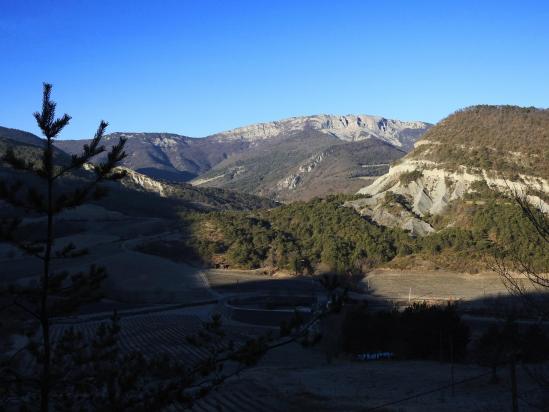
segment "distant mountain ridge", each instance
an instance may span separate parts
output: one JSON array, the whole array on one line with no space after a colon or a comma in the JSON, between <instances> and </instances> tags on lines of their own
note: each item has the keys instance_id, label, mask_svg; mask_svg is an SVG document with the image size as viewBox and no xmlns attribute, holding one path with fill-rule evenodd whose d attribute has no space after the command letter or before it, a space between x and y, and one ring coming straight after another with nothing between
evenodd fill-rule
<instances>
[{"instance_id":1,"label":"distant mountain ridge","mask_svg":"<svg viewBox=\"0 0 549 412\"><path fill-rule=\"evenodd\" d=\"M306 129L317 130L334 136L343 141L352 142L375 138L406 150L411 148L413 144L430 125L424 122L416 121L404 121L389 119L380 116L364 115L313 115L309 116L294 117L277 121L255 124L230 130L212 135L209 137L222 140L236 140L255 141L275 138Z\"/></svg>"},{"instance_id":2,"label":"distant mountain ridge","mask_svg":"<svg viewBox=\"0 0 549 412\"><path fill-rule=\"evenodd\" d=\"M139 133L121 132L113 133L105 137L106 147L115 144L119 137L129 138L126 147L129 155L123 165L151 177L180 182L192 181L195 185L225 188L268 197L279 200L304 200L334 192L354 192L364 185L364 179L370 179L387 171L389 163L403 156L431 125L423 122L405 122L377 116L359 115L334 116L329 114L299 117L252 125L214 134L203 138L196 138L170 133ZM56 143L58 147L69 153L75 153L86 140L61 140Z\"/></svg>"},{"instance_id":3,"label":"distant mountain ridge","mask_svg":"<svg viewBox=\"0 0 549 412\"><path fill-rule=\"evenodd\" d=\"M9 128L0 126L0 139L9 139L17 142L41 147L43 144L43 140L31 133L17 129Z\"/></svg>"},{"instance_id":4,"label":"distant mountain ridge","mask_svg":"<svg viewBox=\"0 0 549 412\"><path fill-rule=\"evenodd\" d=\"M99 205L126 214L149 215L153 214L163 217L173 217L183 210L203 211L222 210L248 210L274 207L278 204L272 200L244 193L238 193L233 191L215 188L198 188L185 183L175 182L168 182L155 179L130 169L126 169L127 175L119 181L104 183L114 194L99 201ZM15 129L0 127L0 180L11 182L20 181L24 185L34 182L40 187L40 181L36 182L36 177L15 169L1 159L8 149L13 150L19 158L38 165L41 161L43 152L44 140L33 134ZM91 171L91 165L85 165L84 169L71 174L58 183L58 190L65 190L80 181L80 183L93 178ZM54 160L56 164L69 164L70 156L57 147L54 151ZM79 141L79 145L75 145L75 151L81 151L85 142ZM4 213L12 213L11 207L6 209Z\"/></svg>"}]
</instances>

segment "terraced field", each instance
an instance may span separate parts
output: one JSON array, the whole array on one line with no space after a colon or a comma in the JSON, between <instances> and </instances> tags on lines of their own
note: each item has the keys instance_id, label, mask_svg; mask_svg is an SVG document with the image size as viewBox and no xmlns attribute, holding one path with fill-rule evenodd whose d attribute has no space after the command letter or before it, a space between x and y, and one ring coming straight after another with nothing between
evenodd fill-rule
<instances>
[{"instance_id":1,"label":"terraced field","mask_svg":"<svg viewBox=\"0 0 549 412\"><path fill-rule=\"evenodd\" d=\"M210 355L206 349L190 344L185 340L187 336L193 335L201 329L204 316L182 313L176 310L149 314L124 317L120 320L121 327L120 346L123 353L127 353L135 350L143 352L150 356L165 354L192 364L204 359ZM190 410L194 412L282 412L288 409L281 406L281 401L272 398L272 394L262 393L263 389L252 382L246 384L237 378L215 390L206 397L196 402ZM81 333L86 340L92 339L98 326L107 320L98 320L78 323L57 323L52 328L52 336L53 340L59 340L65 330L73 328ZM250 331L246 328L231 327L227 331L227 338L236 342L243 341ZM189 411L183 404L173 404L166 412Z\"/></svg>"},{"instance_id":2,"label":"terraced field","mask_svg":"<svg viewBox=\"0 0 549 412\"><path fill-rule=\"evenodd\" d=\"M192 412L284 412L288 411L287 406L284 401L274 399L271 394L264 393L251 382L247 382L246 387L241 383L237 386L228 385L220 390L212 392L207 397L196 402L190 410ZM174 405L169 412L189 411L181 405Z\"/></svg>"},{"instance_id":3,"label":"terraced field","mask_svg":"<svg viewBox=\"0 0 549 412\"><path fill-rule=\"evenodd\" d=\"M121 326L120 343L122 352L140 351L152 356L163 354L167 354L177 359L192 363L205 358L208 354L207 350L187 343L186 337L194 334L202 328L202 320L197 316L165 312L156 314L134 316L122 318L120 322ZM91 321L91 322L55 324L52 329L52 339L58 340L66 329L72 328L82 333L85 340L91 340L97 328L103 321Z\"/></svg>"}]
</instances>

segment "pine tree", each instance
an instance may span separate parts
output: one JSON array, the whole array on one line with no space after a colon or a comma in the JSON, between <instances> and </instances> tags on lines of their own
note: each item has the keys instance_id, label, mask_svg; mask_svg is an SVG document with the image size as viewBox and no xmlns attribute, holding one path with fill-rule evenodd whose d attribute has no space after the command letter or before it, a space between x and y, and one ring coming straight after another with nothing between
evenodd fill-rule
<instances>
[{"instance_id":1,"label":"pine tree","mask_svg":"<svg viewBox=\"0 0 549 412\"><path fill-rule=\"evenodd\" d=\"M43 241L27 241L16 235L22 224L21 218L7 218L0 221L0 240L9 242L42 262L43 268L37 287L12 286L3 291L4 310L17 308L37 323L40 330L27 348L41 368L38 380L40 411L48 411L50 407L50 395L54 384L52 370L53 343L50 335L52 318L74 310L80 305L96 295L97 288L105 276L105 270L92 265L87 273L70 274L66 271L52 272L52 259L67 259L81 255L86 251L77 249L74 243L55 248L55 217L65 210L77 207L91 200L96 200L106 195L106 191L99 185L103 181L120 179L124 174L114 169L125 156L123 139L113 146L103 163L93 166L93 172L84 185L58 190L60 181L82 170L96 156L106 151L100 144L108 124L102 120L90 144L85 145L81 154L72 156L69 163L57 165L54 158L54 141L72 118L66 114L57 119L55 113L56 103L51 100L52 85L45 83L43 87L42 110L33 114L45 138L40 161L30 161L16 154L12 148L8 149L1 160L26 176L26 185L19 181L0 180L0 200L34 215L41 215L46 217L46 233ZM9 381L19 387L26 387L29 376L5 366L1 372L11 375ZM40 184L34 184L33 176Z\"/></svg>"}]
</instances>

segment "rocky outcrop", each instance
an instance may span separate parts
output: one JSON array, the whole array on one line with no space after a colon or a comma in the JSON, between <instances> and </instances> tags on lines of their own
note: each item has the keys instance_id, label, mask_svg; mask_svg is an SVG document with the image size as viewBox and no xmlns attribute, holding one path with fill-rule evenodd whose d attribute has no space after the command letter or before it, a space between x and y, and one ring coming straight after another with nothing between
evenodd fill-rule
<instances>
[{"instance_id":1,"label":"rocky outcrop","mask_svg":"<svg viewBox=\"0 0 549 412\"><path fill-rule=\"evenodd\" d=\"M125 172L125 176L121 180L122 185L135 189L147 191L148 192L155 193L162 197L167 197L174 192L174 188L172 186L151 178L145 175L124 167L120 167L119 169Z\"/></svg>"},{"instance_id":2,"label":"rocky outcrop","mask_svg":"<svg viewBox=\"0 0 549 412\"><path fill-rule=\"evenodd\" d=\"M347 203L384 226L407 228L413 233L423 235L433 230L421 217L443 213L450 202L464 197L467 193L486 190L486 187L505 193L526 194L529 201L549 214L547 165L543 153L546 148L546 133L537 126L548 121L546 111L515 108L482 107L468 109L452 115L429 130L412 151L391 166L388 173L378 178L371 184L357 191L368 198ZM399 199L401 204L405 204L404 211L387 204L387 199ZM542 147L531 147L530 142L540 143ZM533 135L525 134L524 130L531 130Z\"/></svg>"},{"instance_id":3,"label":"rocky outcrop","mask_svg":"<svg viewBox=\"0 0 549 412\"><path fill-rule=\"evenodd\" d=\"M293 132L308 129L318 130L344 141L351 142L375 138L407 150L411 148L413 144L431 125L420 121L404 121L389 119L380 116L362 115L346 115L342 116L330 115L315 115L313 116L295 117L278 121L256 124L231 130L216 134L210 137L220 140L234 140L257 141L276 138L280 136L286 136Z\"/></svg>"},{"instance_id":4,"label":"rocky outcrop","mask_svg":"<svg viewBox=\"0 0 549 412\"><path fill-rule=\"evenodd\" d=\"M379 199L374 197L366 197L346 202L344 206L353 208L363 216L367 216L380 225L390 227L398 227L409 232L411 236L424 236L435 231L431 225L424 221L412 211L401 205L395 203L388 205L386 201L379 201Z\"/></svg>"},{"instance_id":5,"label":"rocky outcrop","mask_svg":"<svg viewBox=\"0 0 549 412\"><path fill-rule=\"evenodd\" d=\"M357 115L340 116L319 115L300 117L252 125L200 138L195 138L169 133L146 133L118 132L105 136L104 143L107 151L122 138L127 139L125 150L128 155L121 164L157 181L181 183L188 182L196 186L224 188L287 201L302 200L337 192L353 193L363 184L362 178L371 178L379 175L378 169L362 166L391 162L403 156L431 125L421 122L409 122L387 119L379 116ZM69 154L80 153L82 145L90 142L81 140L63 140L56 143ZM105 154L96 157L93 161L103 161Z\"/></svg>"},{"instance_id":6,"label":"rocky outcrop","mask_svg":"<svg viewBox=\"0 0 549 412\"><path fill-rule=\"evenodd\" d=\"M519 175L519 180L514 180L497 175L494 171L489 171L481 169L463 168L457 171L444 169L442 165L423 160L405 160L389 169L389 173L375 180L371 185L361 189L358 193L372 196L373 199L382 199L386 192L391 192L402 195L409 199L414 211L420 215L441 213L452 200L461 198L467 193L475 190L475 183L485 182L489 187L505 192L514 192L525 193L531 188L549 194L549 182L545 179L533 176ZM549 204L539 197L531 194L528 198L534 203L540 205L549 212Z\"/></svg>"},{"instance_id":7,"label":"rocky outcrop","mask_svg":"<svg viewBox=\"0 0 549 412\"><path fill-rule=\"evenodd\" d=\"M298 168L296 173L293 173L282 179L277 183L276 188L279 190L296 190L300 184L303 180L304 175L310 173L322 162L326 155L324 151L311 157L301 164Z\"/></svg>"}]
</instances>

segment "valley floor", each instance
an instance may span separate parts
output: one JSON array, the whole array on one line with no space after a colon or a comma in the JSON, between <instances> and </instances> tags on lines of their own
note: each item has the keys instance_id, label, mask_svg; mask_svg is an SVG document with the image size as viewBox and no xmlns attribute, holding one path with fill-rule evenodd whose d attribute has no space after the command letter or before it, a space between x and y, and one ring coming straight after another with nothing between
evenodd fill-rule
<instances>
[{"instance_id":1,"label":"valley floor","mask_svg":"<svg viewBox=\"0 0 549 412\"><path fill-rule=\"evenodd\" d=\"M440 300L452 301L481 299L486 297L502 295L507 295L508 291L497 274L493 273L470 274L446 271L431 271L425 270L421 271L378 269L369 273L365 281L368 289L375 295L387 299L419 301Z\"/></svg>"},{"instance_id":2,"label":"valley floor","mask_svg":"<svg viewBox=\"0 0 549 412\"><path fill-rule=\"evenodd\" d=\"M490 383L491 370L471 364L454 364L454 387L452 391L451 364L426 361L361 361L346 355L328 362L320 347L305 348L298 344L292 343L271 351L255 366L232 378L194 406L192 412L241 411L245 412L320 411L367 411L371 410L392 411L494 411L509 410L511 401L509 371L504 366L498 371L498 383ZM187 359L199 359L208 354L186 342L184 337L199 330L201 322L220 309L218 305L201 305L194 307L164 310L138 314L122 313L122 328L121 343L123 351L135 349L149 353L167 353ZM532 404L538 405L543 394L524 369L519 367L517 372L521 411L537 410ZM229 319L224 323L231 336L238 340L264 331L233 322ZM53 335L58 336L65 327L74 326L85 335L91 333L100 320L76 323L57 323ZM181 406L175 405L170 410L183 410Z\"/></svg>"},{"instance_id":3,"label":"valley floor","mask_svg":"<svg viewBox=\"0 0 549 412\"><path fill-rule=\"evenodd\" d=\"M115 308L122 310L122 344L126 350L137 349L153 353L164 352L195 359L204 355L200 351L185 344L185 335L194 332L213 313L224 313L224 303L232 296L265 295L314 295L321 292L317 283L308 278L266 275L256 271L203 269L136 250L137 246L151 239L177 237L170 229L169 223L156 219L129 219L119 226L110 221L89 223L87 235L75 234L63 239L89 248L89 255L71 261L69 269L82 269L93 263L104 264L110 272L105 286L106 300L88 308L77 318L58 319L54 328L56 337L71 324L87 334ZM383 410L388 411L497 411L510 409L508 373L502 369L499 384L489 384L489 370L471 365L455 365L454 382L468 380L453 389L436 390L450 383L450 365L436 362L388 361L361 362L350 357L341 357L328 364L319 347L306 349L294 343L272 351L256 366L233 378L210 396L194 405L193 411L341 411ZM471 275L446 272L400 272L392 270L375 270L362 282L372 298L406 302L429 300L478 300L491 295L503 294L506 290L494 274ZM9 257L5 250L0 257L4 279L28 282L39 269L31 260L17 256ZM540 394L524 371L519 370L519 384L522 410L532 410L528 403ZM224 325L236 337L255 335L261 328L236 322L225 316Z\"/></svg>"},{"instance_id":4,"label":"valley floor","mask_svg":"<svg viewBox=\"0 0 549 412\"><path fill-rule=\"evenodd\" d=\"M499 371L499 383L491 384L489 369L467 364L454 366L454 391L451 387L451 364L423 361L379 361L363 362L348 358L337 359L329 365L318 351L295 346L284 348L267 356L260 365L243 375L241 379L256 382L267 382L272 391L278 393L278 398L288 400L289 410L300 411L310 410L321 411L368 411L372 410L389 411L502 411L511 409L509 372L506 368ZM540 401L541 391L524 370L519 370L518 377L521 411L537 410L530 403Z\"/></svg>"}]
</instances>

